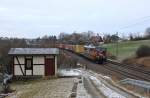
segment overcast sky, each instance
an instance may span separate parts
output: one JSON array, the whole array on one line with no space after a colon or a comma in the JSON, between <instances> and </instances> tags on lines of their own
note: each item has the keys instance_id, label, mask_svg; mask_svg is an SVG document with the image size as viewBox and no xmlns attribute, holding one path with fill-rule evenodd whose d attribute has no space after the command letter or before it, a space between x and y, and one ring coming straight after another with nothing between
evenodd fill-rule
<instances>
[{"instance_id":1,"label":"overcast sky","mask_svg":"<svg viewBox=\"0 0 150 98\"><path fill-rule=\"evenodd\" d=\"M150 27L150 0L0 0L0 36L14 37L18 37L35 38L40 36L44 36L45 34L50 35L57 35L61 32L64 32L71 33L74 31L81 32L90 30L99 33L101 32L102 34L109 33L113 34L113 33L117 31L121 32L125 32L121 34L125 34L131 32L144 32L146 27Z\"/></svg>"}]
</instances>

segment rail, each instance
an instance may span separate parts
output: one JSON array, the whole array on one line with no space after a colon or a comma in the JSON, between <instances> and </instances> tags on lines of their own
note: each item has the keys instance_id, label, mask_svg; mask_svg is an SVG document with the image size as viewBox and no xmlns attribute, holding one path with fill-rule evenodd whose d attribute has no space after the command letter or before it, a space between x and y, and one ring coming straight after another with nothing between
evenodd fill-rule
<instances>
[{"instance_id":1,"label":"rail","mask_svg":"<svg viewBox=\"0 0 150 98\"><path fill-rule=\"evenodd\" d=\"M141 72L145 74L146 74L150 75L150 70L148 69L144 69L144 71L142 67L142 70L140 66L139 68L137 65L126 64L122 63L112 60L108 59L107 62L113 64L118 65L118 67L122 67L134 70Z\"/></svg>"},{"instance_id":2,"label":"rail","mask_svg":"<svg viewBox=\"0 0 150 98\"><path fill-rule=\"evenodd\" d=\"M150 89L150 82L138 80L128 78L120 81L119 82L119 83L128 84L130 84L142 87L148 89Z\"/></svg>"}]
</instances>

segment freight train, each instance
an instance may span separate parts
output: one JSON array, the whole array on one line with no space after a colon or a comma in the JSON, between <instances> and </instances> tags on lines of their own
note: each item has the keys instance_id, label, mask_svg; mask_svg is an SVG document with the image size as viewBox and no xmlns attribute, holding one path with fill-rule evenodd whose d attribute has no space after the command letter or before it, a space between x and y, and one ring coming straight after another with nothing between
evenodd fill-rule
<instances>
[{"instance_id":1,"label":"freight train","mask_svg":"<svg viewBox=\"0 0 150 98\"><path fill-rule=\"evenodd\" d=\"M103 47L93 46L87 45L89 46L83 45L77 45L63 44L57 44L57 46L55 47L62 49L68 50L82 56L91 60L97 63L100 63L101 64L107 61L107 54L106 56L107 52L107 49Z\"/></svg>"}]
</instances>

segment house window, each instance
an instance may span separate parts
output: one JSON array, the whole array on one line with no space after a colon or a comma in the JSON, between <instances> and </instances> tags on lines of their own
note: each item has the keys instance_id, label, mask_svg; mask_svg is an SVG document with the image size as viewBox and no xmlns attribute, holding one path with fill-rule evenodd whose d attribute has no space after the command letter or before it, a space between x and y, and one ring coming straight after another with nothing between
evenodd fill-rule
<instances>
[{"instance_id":1,"label":"house window","mask_svg":"<svg viewBox=\"0 0 150 98\"><path fill-rule=\"evenodd\" d=\"M26 69L27 70L32 70L33 64L32 63L32 59L26 59L26 67L25 65Z\"/></svg>"}]
</instances>

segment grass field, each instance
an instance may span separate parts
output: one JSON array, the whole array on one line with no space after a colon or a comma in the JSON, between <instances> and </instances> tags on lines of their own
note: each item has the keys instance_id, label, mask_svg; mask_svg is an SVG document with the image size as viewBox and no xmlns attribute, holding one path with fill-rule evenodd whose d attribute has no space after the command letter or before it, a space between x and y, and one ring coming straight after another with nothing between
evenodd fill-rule
<instances>
[{"instance_id":1,"label":"grass field","mask_svg":"<svg viewBox=\"0 0 150 98\"><path fill-rule=\"evenodd\" d=\"M133 41L119 42L118 45L118 58L116 59L121 60L122 60L129 57L135 56L135 53L139 46L140 47L142 45L149 45L150 47L150 40L142 40L140 41ZM104 48L105 46L107 48L107 52L108 51L112 54L116 56L117 56L117 44L116 43L113 43L109 44L104 44Z\"/></svg>"}]
</instances>

